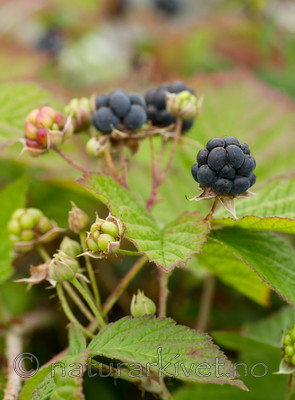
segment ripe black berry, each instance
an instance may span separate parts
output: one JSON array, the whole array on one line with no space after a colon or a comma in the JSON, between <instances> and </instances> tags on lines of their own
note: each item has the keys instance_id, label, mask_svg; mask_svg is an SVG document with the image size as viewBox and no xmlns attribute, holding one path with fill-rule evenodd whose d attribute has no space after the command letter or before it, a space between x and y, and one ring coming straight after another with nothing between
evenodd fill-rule
<instances>
[{"instance_id":1,"label":"ripe black berry","mask_svg":"<svg viewBox=\"0 0 295 400\"><path fill-rule=\"evenodd\" d=\"M147 116L145 111L141 106L137 105L132 105L130 110L128 114L126 116L124 120L124 124L127 129L135 130L141 128L142 126L146 121Z\"/></svg>"},{"instance_id":2,"label":"ripe black berry","mask_svg":"<svg viewBox=\"0 0 295 400\"><path fill-rule=\"evenodd\" d=\"M157 123L157 119L158 111L156 107L153 105L151 104L147 106L147 120L148 120L153 124L151 125L156 125Z\"/></svg>"},{"instance_id":3,"label":"ripe black berry","mask_svg":"<svg viewBox=\"0 0 295 400\"><path fill-rule=\"evenodd\" d=\"M231 191L232 194L239 194L243 193L248 190L250 186L250 182L249 178L237 175L233 181L233 183Z\"/></svg>"},{"instance_id":4,"label":"ripe black berry","mask_svg":"<svg viewBox=\"0 0 295 400\"><path fill-rule=\"evenodd\" d=\"M224 147L225 143L223 139L219 138L214 138L210 140L209 140L206 146L206 149L207 147L208 151L210 151L216 147Z\"/></svg>"},{"instance_id":5,"label":"ripe black berry","mask_svg":"<svg viewBox=\"0 0 295 400\"><path fill-rule=\"evenodd\" d=\"M227 159L228 163L235 168L239 168L243 165L245 157L245 156L243 152L238 146L234 145L229 145L226 147Z\"/></svg>"},{"instance_id":6,"label":"ripe black berry","mask_svg":"<svg viewBox=\"0 0 295 400\"><path fill-rule=\"evenodd\" d=\"M105 94L102 94L97 97L96 98L95 103L96 109L99 109L101 107L108 107L109 105L109 95L107 93L103 93Z\"/></svg>"},{"instance_id":7,"label":"ripe black berry","mask_svg":"<svg viewBox=\"0 0 295 400\"><path fill-rule=\"evenodd\" d=\"M110 95L110 99L109 104L112 111L120 118L122 118L126 116L130 110L131 104L130 100L127 94L124 92L120 90L116 90Z\"/></svg>"},{"instance_id":8,"label":"ripe black berry","mask_svg":"<svg viewBox=\"0 0 295 400\"><path fill-rule=\"evenodd\" d=\"M197 155L197 163L194 164L191 171L194 178L202 186L210 187L218 194L225 195L230 194L237 195L246 192L256 181L256 177L253 171L256 166L255 160L250 154L250 149L248 145L244 143L239 143L238 139L232 137L228 137L224 139L220 138L213 138L207 143L206 148L201 149Z\"/></svg>"},{"instance_id":9,"label":"ripe black berry","mask_svg":"<svg viewBox=\"0 0 295 400\"><path fill-rule=\"evenodd\" d=\"M186 131L190 130L194 123L193 121L183 120L182 123L182 132L186 132Z\"/></svg>"},{"instance_id":10,"label":"ripe black berry","mask_svg":"<svg viewBox=\"0 0 295 400\"><path fill-rule=\"evenodd\" d=\"M144 108L146 106L145 102L143 98L140 94L134 92L129 94L129 98L132 105L134 104L139 105Z\"/></svg>"},{"instance_id":11,"label":"ripe black berry","mask_svg":"<svg viewBox=\"0 0 295 400\"><path fill-rule=\"evenodd\" d=\"M237 138L233 137L229 136L231 137L226 137L224 140L226 146L233 145L239 145L239 140Z\"/></svg>"},{"instance_id":12,"label":"ripe black berry","mask_svg":"<svg viewBox=\"0 0 295 400\"><path fill-rule=\"evenodd\" d=\"M211 185L215 181L216 175L214 171L207 165L201 165L203 166L199 167L197 174L197 181L202 185L207 187Z\"/></svg>"},{"instance_id":13,"label":"ripe black berry","mask_svg":"<svg viewBox=\"0 0 295 400\"><path fill-rule=\"evenodd\" d=\"M112 125L116 130L119 126L120 122L119 118L108 108L106 107L101 107L93 114L92 119L92 123L95 127L98 130L104 133L110 133L112 130Z\"/></svg>"},{"instance_id":14,"label":"ripe black berry","mask_svg":"<svg viewBox=\"0 0 295 400\"><path fill-rule=\"evenodd\" d=\"M230 193L231 189L232 189L233 183L231 180L222 178L217 178L219 179L215 180L212 186L215 191L220 194L226 194Z\"/></svg>"},{"instance_id":15,"label":"ripe black berry","mask_svg":"<svg viewBox=\"0 0 295 400\"><path fill-rule=\"evenodd\" d=\"M164 109L159 112L158 111L157 117L157 121L159 124L160 125L168 126L176 122L176 117L172 116L166 109Z\"/></svg>"},{"instance_id":16,"label":"ripe black berry","mask_svg":"<svg viewBox=\"0 0 295 400\"><path fill-rule=\"evenodd\" d=\"M181 8L181 4L179 0L156 0L156 5L161 11L167 13L165 14L171 15L176 13L179 12L180 8Z\"/></svg>"},{"instance_id":17,"label":"ripe black berry","mask_svg":"<svg viewBox=\"0 0 295 400\"><path fill-rule=\"evenodd\" d=\"M152 103L154 106L155 101L155 97L157 92L157 90L153 89L151 90L150 90L146 93L145 100L147 105L151 105Z\"/></svg>"},{"instance_id":18,"label":"ripe black berry","mask_svg":"<svg viewBox=\"0 0 295 400\"><path fill-rule=\"evenodd\" d=\"M204 149L202 149L198 152L197 157L197 162L199 165L200 166L206 164L207 164L207 160L209 152L205 147Z\"/></svg>"},{"instance_id":19,"label":"ripe black berry","mask_svg":"<svg viewBox=\"0 0 295 400\"><path fill-rule=\"evenodd\" d=\"M222 169L224 167L227 160L227 155L226 150L222 147L216 147L209 153L208 158L208 163L209 167L216 171L218 171Z\"/></svg>"}]
</instances>

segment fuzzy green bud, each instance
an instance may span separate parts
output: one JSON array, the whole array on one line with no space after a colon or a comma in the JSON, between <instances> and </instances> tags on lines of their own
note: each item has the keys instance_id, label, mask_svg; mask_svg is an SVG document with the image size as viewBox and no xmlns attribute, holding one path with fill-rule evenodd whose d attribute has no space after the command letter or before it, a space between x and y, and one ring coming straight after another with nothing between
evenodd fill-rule
<instances>
[{"instance_id":1,"label":"fuzzy green bud","mask_svg":"<svg viewBox=\"0 0 295 400\"><path fill-rule=\"evenodd\" d=\"M139 317L148 314L155 314L156 312L156 306L154 302L146 296L145 297L144 293L139 290L138 291L137 295L133 295L130 309L132 317Z\"/></svg>"},{"instance_id":2,"label":"fuzzy green bud","mask_svg":"<svg viewBox=\"0 0 295 400\"><path fill-rule=\"evenodd\" d=\"M198 114L200 109L200 105L196 96L188 91L183 91L177 94L168 93L167 95L166 106L169 113L179 118L190 121L194 120Z\"/></svg>"},{"instance_id":3,"label":"fuzzy green bud","mask_svg":"<svg viewBox=\"0 0 295 400\"><path fill-rule=\"evenodd\" d=\"M8 224L7 227L8 233L15 235L19 235L21 231L21 227L18 221L14 219L11 219Z\"/></svg>"},{"instance_id":4,"label":"fuzzy green bud","mask_svg":"<svg viewBox=\"0 0 295 400\"><path fill-rule=\"evenodd\" d=\"M77 260L61 251L58 251L54 256L49 265L50 277L57 282L62 282L72 280L75 276L79 268L79 264Z\"/></svg>"},{"instance_id":5,"label":"fuzzy green bud","mask_svg":"<svg viewBox=\"0 0 295 400\"><path fill-rule=\"evenodd\" d=\"M100 141L93 137L94 138L89 139L89 140L86 145L86 150L88 154L92 157L98 157L103 154L105 150L105 146L102 145Z\"/></svg>"},{"instance_id":6,"label":"fuzzy green bud","mask_svg":"<svg viewBox=\"0 0 295 400\"><path fill-rule=\"evenodd\" d=\"M81 246L77 241L73 240L66 236L67 237L64 237L60 245L60 250L66 254L74 258L74 257L78 256L81 252L82 251Z\"/></svg>"},{"instance_id":7,"label":"fuzzy green bud","mask_svg":"<svg viewBox=\"0 0 295 400\"><path fill-rule=\"evenodd\" d=\"M52 225L50 221L46 216L42 216L39 221L38 225L38 229L39 233L43 235L44 234L48 232L52 227Z\"/></svg>"},{"instance_id":8,"label":"fuzzy green bud","mask_svg":"<svg viewBox=\"0 0 295 400\"><path fill-rule=\"evenodd\" d=\"M87 228L89 224L89 218L87 214L73 203L72 204L72 209L69 213L69 223L70 229L79 234L79 233L84 232Z\"/></svg>"},{"instance_id":9,"label":"fuzzy green bud","mask_svg":"<svg viewBox=\"0 0 295 400\"><path fill-rule=\"evenodd\" d=\"M78 133L90 127L91 123L91 103L90 99L84 98L79 99L75 98L70 101L70 102L65 108L65 114L72 117L72 122L74 126L74 132Z\"/></svg>"}]
</instances>

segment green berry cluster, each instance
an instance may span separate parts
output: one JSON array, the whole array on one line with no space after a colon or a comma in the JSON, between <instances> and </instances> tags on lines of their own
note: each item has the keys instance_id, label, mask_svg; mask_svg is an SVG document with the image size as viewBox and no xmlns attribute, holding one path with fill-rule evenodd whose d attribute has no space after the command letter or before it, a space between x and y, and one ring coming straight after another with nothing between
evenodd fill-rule
<instances>
[{"instance_id":1,"label":"green berry cluster","mask_svg":"<svg viewBox=\"0 0 295 400\"><path fill-rule=\"evenodd\" d=\"M295 326L294 324L293 328L288 331L284 337L283 343L283 347L284 359L286 362L291 364L295 366Z\"/></svg>"},{"instance_id":2,"label":"green berry cluster","mask_svg":"<svg viewBox=\"0 0 295 400\"><path fill-rule=\"evenodd\" d=\"M119 241L119 228L116 223L109 220L104 220L97 218L96 222L92 225L86 242L89 250L96 253L103 252L108 252L110 243L117 242Z\"/></svg>"},{"instance_id":3,"label":"green berry cluster","mask_svg":"<svg viewBox=\"0 0 295 400\"><path fill-rule=\"evenodd\" d=\"M41 210L34 208L28 208L26 209L17 209L12 215L7 227L11 244L14 245L21 242L30 242L39 239L47 233L54 228L53 223L45 216ZM53 234L43 238L42 241L45 242L51 241L55 236L54 232ZM24 247L22 251L29 251L32 247Z\"/></svg>"}]
</instances>

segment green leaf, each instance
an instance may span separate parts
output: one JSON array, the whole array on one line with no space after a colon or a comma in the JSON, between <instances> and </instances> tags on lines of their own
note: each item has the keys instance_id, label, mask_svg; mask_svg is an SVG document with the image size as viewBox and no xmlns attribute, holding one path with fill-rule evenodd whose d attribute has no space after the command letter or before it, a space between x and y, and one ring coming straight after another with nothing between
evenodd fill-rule
<instances>
[{"instance_id":1,"label":"green leaf","mask_svg":"<svg viewBox=\"0 0 295 400\"><path fill-rule=\"evenodd\" d=\"M21 179L11 184L0 191L0 219L1 223L0 238L0 282L2 282L8 278L13 272L11 265L12 260L8 234L6 227L12 214L16 209L24 207L26 194L28 183L27 179Z\"/></svg>"},{"instance_id":2,"label":"green leaf","mask_svg":"<svg viewBox=\"0 0 295 400\"><path fill-rule=\"evenodd\" d=\"M295 233L295 176L290 177L279 177L275 180L268 183L262 188L256 190L256 196L250 199L249 198L239 199L236 202L236 207L237 215L241 217L237 222L230 218L226 218L229 214L221 207L216 214L214 223L228 226L238 226L242 228L262 230L267 230L278 231L288 233Z\"/></svg>"},{"instance_id":3,"label":"green leaf","mask_svg":"<svg viewBox=\"0 0 295 400\"><path fill-rule=\"evenodd\" d=\"M193 330L175 323L171 318L156 318L152 316L145 316L136 318L127 317L105 326L90 343L88 347L91 355L104 356L113 359L117 359L130 363L129 367L140 364L142 368L158 372L160 376L168 376L183 380L193 381L208 382L219 384L229 384L246 389L242 382L238 380L233 380L232 365L212 342L209 336L202 332ZM219 372L224 375L218 378L214 364L217 358L223 365ZM201 371L195 369L198 365Z\"/></svg>"},{"instance_id":4,"label":"green leaf","mask_svg":"<svg viewBox=\"0 0 295 400\"><path fill-rule=\"evenodd\" d=\"M185 213L176 220L167 225L164 229L160 229L153 218L146 210L141 200L134 197L130 192L123 188L111 178L96 174L92 174L83 179L78 182L83 185L109 207L112 214L118 218L121 218L126 228L126 237L135 244L139 252L146 254L150 261L168 272L186 262L192 255L200 252L208 231L208 226L202 221L202 217L199 212Z\"/></svg>"},{"instance_id":5,"label":"green leaf","mask_svg":"<svg viewBox=\"0 0 295 400\"><path fill-rule=\"evenodd\" d=\"M268 317L254 323L248 323L244 324L240 332L216 331L212 332L213 338L221 345L227 348L239 351L245 351L249 352L256 351L275 351L280 354L281 352L281 346L282 332L285 332L293 326L295 322L295 310L287 305L279 311Z\"/></svg>"},{"instance_id":6,"label":"green leaf","mask_svg":"<svg viewBox=\"0 0 295 400\"><path fill-rule=\"evenodd\" d=\"M202 253L192 258L187 267L192 270L197 270L200 265L208 269L212 274L216 276L224 283L236 289L246 296L260 304L265 306L268 305L270 289L242 260L232 252L228 251L226 247L218 242L208 238L207 242L203 244Z\"/></svg>"},{"instance_id":7,"label":"green leaf","mask_svg":"<svg viewBox=\"0 0 295 400\"><path fill-rule=\"evenodd\" d=\"M0 138L7 140L16 138L23 135L26 115L32 110L41 106L52 102L56 103L51 93L41 88L37 84L31 83L5 83L0 85Z\"/></svg>"},{"instance_id":8,"label":"green leaf","mask_svg":"<svg viewBox=\"0 0 295 400\"><path fill-rule=\"evenodd\" d=\"M72 356L77 355L81 353L85 350L87 346L85 338L81 331L77 329L74 325L70 325L69 334L69 349L67 354L68 356Z\"/></svg>"},{"instance_id":9,"label":"green leaf","mask_svg":"<svg viewBox=\"0 0 295 400\"><path fill-rule=\"evenodd\" d=\"M51 369L51 365L41 369L32 377L27 380L26 381L22 391L20 395L20 399L23 400L31 400L34 390L40 385L41 385L44 380L48 376L50 376ZM48 386L48 393L50 393L50 390Z\"/></svg>"},{"instance_id":10,"label":"green leaf","mask_svg":"<svg viewBox=\"0 0 295 400\"><path fill-rule=\"evenodd\" d=\"M247 265L253 269L258 275L264 281L284 299L291 304L295 304L295 276L294 267L295 251L289 244L271 232L261 231L252 231L239 228L224 228L213 232L211 238L218 241L218 243L224 246L231 252Z\"/></svg>"}]
</instances>

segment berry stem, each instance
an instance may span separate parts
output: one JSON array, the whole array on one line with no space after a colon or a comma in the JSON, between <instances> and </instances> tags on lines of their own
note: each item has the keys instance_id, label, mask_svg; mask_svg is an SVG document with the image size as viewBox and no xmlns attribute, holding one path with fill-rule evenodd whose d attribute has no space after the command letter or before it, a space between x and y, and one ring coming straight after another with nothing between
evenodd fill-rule
<instances>
[{"instance_id":1,"label":"berry stem","mask_svg":"<svg viewBox=\"0 0 295 400\"><path fill-rule=\"evenodd\" d=\"M116 170L116 169L113 162L110 152L107 148L104 152L105 159L108 166L115 180L121 185L123 185L121 178Z\"/></svg>"},{"instance_id":2,"label":"berry stem","mask_svg":"<svg viewBox=\"0 0 295 400\"><path fill-rule=\"evenodd\" d=\"M161 317L165 317L167 313L167 301L169 292L168 287L168 282L170 275L169 273L160 270L159 275L159 297L158 312L158 316Z\"/></svg>"},{"instance_id":3,"label":"berry stem","mask_svg":"<svg viewBox=\"0 0 295 400\"><path fill-rule=\"evenodd\" d=\"M80 284L76 278L75 278L71 280L71 282L80 293L83 297L89 306L95 316L100 327L106 326L102 316L95 305L93 301L81 284Z\"/></svg>"},{"instance_id":4,"label":"berry stem","mask_svg":"<svg viewBox=\"0 0 295 400\"><path fill-rule=\"evenodd\" d=\"M88 274L90 278L91 283L94 296L95 300L98 310L102 309L101 308L101 303L99 291L97 283L93 269L89 256L85 254L84 257ZM83 250L85 252L87 251L86 239L86 235L85 232L81 232L83 233L80 233L80 238Z\"/></svg>"},{"instance_id":5,"label":"berry stem","mask_svg":"<svg viewBox=\"0 0 295 400\"><path fill-rule=\"evenodd\" d=\"M83 167L75 161L70 157L63 152L60 148L56 146L52 146L52 147L67 163L71 165L75 168L83 172L84 173L88 174L91 172L87 170L87 169Z\"/></svg>"},{"instance_id":6,"label":"berry stem","mask_svg":"<svg viewBox=\"0 0 295 400\"><path fill-rule=\"evenodd\" d=\"M148 257L144 256L137 260L136 262L124 277L118 285L110 295L102 307L102 316L106 316L118 299L133 279L146 263L147 262L147 258Z\"/></svg>"},{"instance_id":7,"label":"berry stem","mask_svg":"<svg viewBox=\"0 0 295 400\"><path fill-rule=\"evenodd\" d=\"M78 307L88 320L91 321L95 318L94 317L85 306L84 304L73 289L68 282L63 282L63 286L69 296Z\"/></svg>"},{"instance_id":8,"label":"berry stem","mask_svg":"<svg viewBox=\"0 0 295 400\"><path fill-rule=\"evenodd\" d=\"M288 379L286 392L284 398L284 400L290 400L292 396L294 393L295 386L294 383L294 373L290 374L289 373Z\"/></svg>"},{"instance_id":9,"label":"berry stem","mask_svg":"<svg viewBox=\"0 0 295 400\"><path fill-rule=\"evenodd\" d=\"M90 338L94 338L94 335L90 332L84 327L83 327L73 314L69 306L67 301L61 284L57 283L56 287L57 293L63 309L67 317L70 321L72 323L80 330L83 332L86 337Z\"/></svg>"},{"instance_id":10,"label":"berry stem","mask_svg":"<svg viewBox=\"0 0 295 400\"><path fill-rule=\"evenodd\" d=\"M211 274L206 278L202 294L200 308L200 312L197 321L196 325L196 329L199 330L206 331L209 320L211 306L213 301L215 286L215 277Z\"/></svg>"},{"instance_id":11,"label":"berry stem","mask_svg":"<svg viewBox=\"0 0 295 400\"><path fill-rule=\"evenodd\" d=\"M119 146L120 159L122 176L122 185L128 189L128 185L127 168L127 161L125 155L124 144L122 140L121 139Z\"/></svg>"},{"instance_id":12,"label":"berry stem","mask_svg":"<svg viewBox=\"0 0 295 400\"><path fill-rule=\"evenodd\" d=\"M214 212L215 211L218 204L218 197L215 197L213 204L210 210L207 215L204 219L204 221L207 221L213 216Z\"/></svg>"},{"instance_id":13,"label":"berry stem","mask_svg":"<svg viewBox=\"0 0 295 400\"><path fill-rule=\"evenodd\" d=\"M155 163L154 158L155 158L153 154L154 153L153 146L151 148L152 153L153 175L153 181L151 193L149 199L147 203L146 208L150 212L156 200L159 186L163 183L169 170L173 160L177 147L180 138L182 127L182 119L178 118L176 123L173 143L167 163L164 169L161 174L155 173L154 165Z\"/></svg>"},{"instance_id":14,"label":"berry stem","mask_svg":"<svg viewBox=\"0 0 295 400\"><path fill-rule=\"evenodd\" d=\"M37 247L37 249L40 255L44 262L48 262L51 258L48 253L45 249L40 243Z\"/></svg>"}]
</instances>

